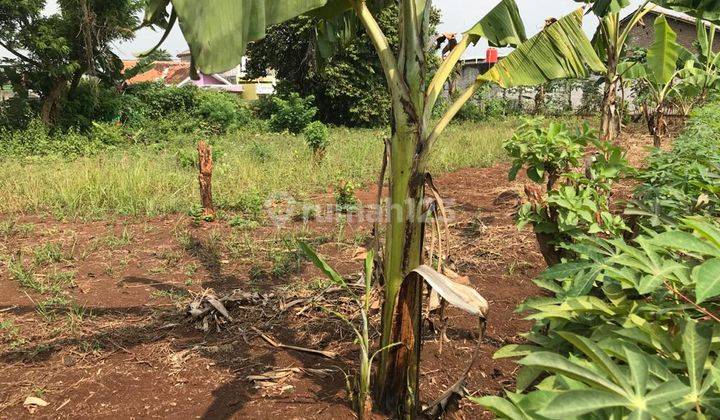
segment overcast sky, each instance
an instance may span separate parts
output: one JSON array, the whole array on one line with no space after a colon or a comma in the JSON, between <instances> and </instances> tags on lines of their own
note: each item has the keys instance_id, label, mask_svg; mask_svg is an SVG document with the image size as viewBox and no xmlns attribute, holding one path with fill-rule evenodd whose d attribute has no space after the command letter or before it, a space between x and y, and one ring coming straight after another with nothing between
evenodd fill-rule
<instances>
[{"instance_id":1,"label":"overcast sky","mask_svg":"<svg viewBox=\"0 0 720 420\"><path fill-rule=\"evenodd\" d=\"M470 27L497 4L499 0L435 0L434 4L442 11L442 22L439 28L439 32L462 32ZM580 4L572 0L516 0L518 4L529 35L535 34L542 28L546 17L559 17L577 8ZM137 33L135 40L115 45L115 49L122 58L131 58L136 54L149 48L159 39L162 34L148 29L143 29ZM162 47L175 54L188 48L179 29L176 27ZM465 52L467 58L483 57L486 46L481 41L476 47ZM593 32L598 23L590 15L585 18L585 27L590 36ZM56 9L55 0L48 0L48 12ZM633 5L639 5L642 0L632 0ZM0 54L5 55L2 50L0 48Z\"/></svg>"}]
</instances>

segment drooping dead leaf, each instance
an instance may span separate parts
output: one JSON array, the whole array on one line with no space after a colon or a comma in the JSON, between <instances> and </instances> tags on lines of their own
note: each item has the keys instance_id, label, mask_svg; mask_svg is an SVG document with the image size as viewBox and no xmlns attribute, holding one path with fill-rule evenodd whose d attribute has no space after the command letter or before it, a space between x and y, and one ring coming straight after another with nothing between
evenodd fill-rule
<instances>
[{"instance_id":1,"label":"drooping dead leaf","mask_svg":"<svg viewBox=\"0 0 720 420\"><path fill-rule=\"evenodd\" d=\"M434 290L451 305L471 314L483 317L486 317L489 310L488 302L474 289L468 286L454 282L449 278L426 265L423 265L412 271L421 276L430 286Z\"/></svg>"}]
</instances>

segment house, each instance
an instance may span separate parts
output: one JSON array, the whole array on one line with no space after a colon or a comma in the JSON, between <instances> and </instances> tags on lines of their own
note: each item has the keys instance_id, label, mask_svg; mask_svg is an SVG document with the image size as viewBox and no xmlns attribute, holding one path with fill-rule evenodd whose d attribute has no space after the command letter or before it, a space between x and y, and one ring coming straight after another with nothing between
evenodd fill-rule
<instances>
[{"instance_id":1,"label":"house","mask_svg":"<svg viewBox=\"0 0 720 420\"><path fill-rule=\"evenodd\" d=\"M131 84L146 82L161 82L169 86L181 86L193 84L203 89L212 89L240 95L245 99L256 99L260 96L274 94L275 78L265 78L249 81L244 79L244 64L230 71L218 74L200 74L199 80L193 80L190 75L190 54L188 50L177 55L181 61L156 61L150 69L131 78L127 82ZM129 69L137 65L139 60L128 60L123 62L125 70Z\"/></svg>"},{"instance_id":2,"label":"house","mask_svg":"<svg viewBox=\"0 0 720 420\"><path fill-rule=\"evenodd\" d=\"M639 23L630 33L628 44L635 47L649 48L654 39L654 22L657 17L664 14L670 26L677 34L677 42L688 50L692 52L696 51L694 44L697 38L696 19L689 15L649 3L647 7L652 7L651 11L645 15ZM713 46L714 51L720 50L720 37L716 37ZM622 20L621 25L627 24L634 14L632 13ZM705 26L710 26L710 22L705 22Z\"/></svg>"}]
</instances>

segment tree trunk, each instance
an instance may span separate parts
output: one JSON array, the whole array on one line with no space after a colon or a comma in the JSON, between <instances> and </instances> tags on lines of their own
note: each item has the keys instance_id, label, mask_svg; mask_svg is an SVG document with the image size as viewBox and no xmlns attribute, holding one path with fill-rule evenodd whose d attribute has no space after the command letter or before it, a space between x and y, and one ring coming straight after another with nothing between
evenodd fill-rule
<instances>
[{"instance_id":1,"label":"tree trunk","mask_svg":"<svg viewBox=\"0 0 720 420\"><path fill-rule=\"evenodd\" d=\"M662 107L658 107L655 111L654 120L655 125L653 135L653 139L654 147L661 147L663 137L666 131L666 124L664 112Z\"/></svg>"},{"instance_id":2,"label":"tree trunk","mask_svg":"<svg viewBox=\"0 0 720 420\"><path fill-rule=\"evenodd\" d=\"M540 115L544 112L545 104L545 85L540 85L537 89L535 97L534 112L535 115Z\"/></svg>"},{"instance_id":3,"label":"tree trunk","mask_svg":"<svg viewBox=\"0 0 720 420\"><path fill-rule=\"evenodd\" d=\"M43 102L41 110L41 121L47 126L51 126L58 115L60 108L59 104L61 100L66 87L66 81L64 77L56 80L47 94Z\"/></svg>"},{"instance_id":4,"label":"tree trunk","mask_svg":"<svg viewBox=\"0 0 720 420\"><path fill-rule=\"evenodd\" d=\"M215 217L215 213L212 197L212 175L213 165L211 149L202 139L198 144L198 161L199 177L198 175L200 190L201 200L203 211L202 215L204 219L209 220Z\"/></svg>"},{"instance_id":5,"label":"tree trunk","mask_svg":"<svg viewBox=\"0 0 720 420\"><path fill-rule=\"evenodd\" d=\"M607 74L605 82L603 99L601 107L601 124L600 131L602 141L615 141L620 131L620 126L619 115L617 107L617 85L618 81L617 74L617 65L610 50L608 52Z\"/></svg>"}]
</instances>

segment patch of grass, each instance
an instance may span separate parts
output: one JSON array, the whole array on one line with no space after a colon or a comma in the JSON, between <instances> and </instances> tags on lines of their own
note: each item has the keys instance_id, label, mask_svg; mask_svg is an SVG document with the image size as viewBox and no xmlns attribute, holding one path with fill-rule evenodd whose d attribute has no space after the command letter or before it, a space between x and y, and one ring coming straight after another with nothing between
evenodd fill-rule
<instances>
[{"instance_id":1,"label":"patch of grass","mask_svg":"<svg viewBox=\"0 0 720 420\"><path fill-rule=\"evenodd\" d=\"M50 263L56 263L60 262L63 258L62 248L60 244L46 243L47 244L36 246L38 247L33 248L33 252L34 262L36 266L41 266Z\"/></svg>"},{"instance_id":2,"label":"patch of grass","mask_svg":"<svg viewBox=\"0 0 720 420\"><path fill-rule=\"evenodd\" d=\"M38 293L43 293L46 291L45 286L36 276L32 269L24 264L21 256L17 256L16 258L11 258L8 263L8 270L12 278L22 287L30 289Z\"/></svg>"},{"instance_id":3,"label":"patch of grass","mask_svg":"<svg viewBox=\"0 0 720 420\"><path fill-rule=\"evenodd\" d=\"M135 215L154 215L185 212L198 202L196 174L177 165L177 150L190 148L196 140L190 137L152 149L143 145L124 147L70 160L49 156L30 159L0 158L0 213L43 212L70 217L94 218L108 214ZM332 128L322 164L318 164L301 136L268 133L261 134L238 132L212 138L212 143L224 151L224 157L216 166L213 177L216 206L221 210L240 210L248 220L257 220L262 214L263 204L272 193L312 194L325 191L341 179L359 186L373 182L377 177L383 149L382 139L387 130ZM512 119L482 123L462 122L450 127L439 141L431 156L431 171L436 174L464 167L490 165L506 157L501 143L511 135L518 122Z\"/></svg>"},{"instance_id":4,"label":"patch of grass","mask_svg":"<svg viewBox=\"0 0 720 420\"><path fill-rule=\"evenodd\" d=\"M102 243L111 249L117 249L129 245L133 242L133 236L127 227L123 227L123 229L119 236L114 233L111 234L102 239Z\"/></svg>"},{"instance_id":5,"label":"patch of grass","mask_svg":"<svg viewBox=\"0 0 720 420\"><path fill-rule=\"evenodd\" d=\"M71 333L75 334L80 331L85 320L92 315L91 311L87 310L84 306L81 306L74 302L73 302L68 309L66 316L66 326Z\"/></svg>"},{"instance_id":6,"label":"patch of grass","mask_svg":"<svg viewBox=\"0 0 720 420\"><path fill-rule=\"evenodd\" d=\"M16 325L12 319L7 319L0 322L0 332L2 332L3 337L4 341L8 343L10 349L14 350L22 346L28 342L28 341L22 334L20 327Z\"/></svg>"},{"instance_id":7,"label":"patch of grass","mask_svg":"<svg viewBox=\"0 0 720 420\"><path fill-rule=\"evenodd\" d=\"M71 303L67 298L60 296L53 296L39 302L36 307L37 314L46 322L52 322L56 320L59 313L61 312L65 312Z\"/></svg>"}]
</instances>

